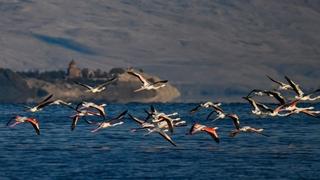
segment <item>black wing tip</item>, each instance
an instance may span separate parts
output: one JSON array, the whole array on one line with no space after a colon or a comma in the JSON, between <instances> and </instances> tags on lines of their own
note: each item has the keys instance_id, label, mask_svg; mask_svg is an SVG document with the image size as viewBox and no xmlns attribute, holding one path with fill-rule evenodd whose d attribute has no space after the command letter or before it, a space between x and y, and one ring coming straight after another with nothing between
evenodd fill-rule
<instances>
[{"instance_id":1,"label":"black wing tip","mask_svg":"<svg viewBox=\"0 0 320 180\"><path fill-rule=\"evenodd\" d=\"M46 99L48 99L48 100L52 98L53 96L53 94L49 94Z\"/></svg>"},{"instance_id":2,"label":"black wing tip","mask_svg":"<svg viewBox=\"0 0 320 180\"><path fill-rule=\"evenodd\" d=\"M206 120L210 120L211 115L216 111L211 111L208 115L206 119Z\"/></svg>"},{"instance_id":3,"label":"black wing tip","mask_svg":"<svg viewBox=\"0 0 320 180\"><path fill-rule=\"evenodd\" d=\"M120 114L122 116L128 113L128 110L126 110L124 111Z\"/></svg>"},{"instance_id":4,"label":"black wing tip","mask_svg":"<svg viewBox=\"0 0 320 180\"><path fill-rule=\"evenodd\" d=\"M150 108L152 113L155 112L155 107L152 105L150 105Z\"/></svg>"},{"instance_id":5,"label":"black wing tip","mask_svg":"<svg viewBox=\"0 0 320 180\"><path fill-rule=\"evenodd\" d=\"M177 144L172 140L168 140L173 146L177 147Z\"/></svg>"},{"instance_id":6,"label":"black wing tip","mask_svg":"<svg viewBox=\"0 0 320 180\"><path fill-rule=\"evenodd\" d=\"M137 75L134 71L130 70L128 70L127 73L133 75L133 76L137 76Z\"/></svg>"},{"instance_id":7,"label":"black wing tip","mask_svg":"<svg viewBox=\"0 0 320 180\"><path fill-rule=\"evenodd\" d=\"M199 105L197 105L197 106L189 111L189 113L191 113L192 114L197 112L201 106Z\"/></svg>"},{"instance_id":8,"label":"black wing tip","mask_svg":"<svg viewBox=\"0 0 320 180\"><path fill-rule=\"evenodd\" d=\"M43 99L43 100L38 103L39 104L45 103L46 102L52 98L53 96L53 94L50 94Z\"/></svg>"},{"instance_id":9,"label":"black wing tip","mask_svg":"<svg viewBox=\"0 0 320 180\"><path fill-rule=\"evenodd\" d=\"M270 137L270 135L262 133L259 133L262 135L266 137Z\"/></svg>"},{"instance_id":10,"label":"black wing tip","mask_svg":"<svg viewBox=\"0 0 320 180\"><path fill-rule=\"evenodd\" d=\"M287 81L291 81L291 79L286 75L284 76Z\"/></svg>"},{"instance_id":11,"label":"black wing tip","mask_svg":"<svg viewBox=\"0 0 320 180\"><path fill-rule=\"evenodd\" d=\"M249 100L250 97L248 96L243 96L242 98L246 100Z\"/></svg>"},{"instance_id":12,"label":"black wing tip","mask_svg":"<svg viewBox=\"0 0 320 180\"><path fill-rule=\"evenodd\" d=\"M127 114L128 110L123 111L120 115L119 115L114 119L123 119L126 114Z\"/></svg>"},{"instance_id":13,"label":"black wing tip","mask_svg":"<svg viewBox=\"0 0 320 180\"><path fill-rule=\"evenodd\" d=\"M196 113L198 108L193 108L195 109L192 109L188 112L191 114L192 114Z\"/></svg>"},{"instance_id":14,"label":"black wing tip","mask_svg":"<svg viewBox=\"0 0 320 180\"><path fill-rule=\"evenodd\" d=\"M266 75L268 79L278 84L280 84L282 83L276 80L270 76L268 75Z\"/></svg>"},{"instance_id":15,"label":"black wing tip","mask_svg":"<svg viewBox=\"0 0 320 180\"><path fill-rule=\"evenodd\" d=\"M7 122L6 126L9 126L12 121L13 121L15 117L13 117Z\"/></svg>"},{"instance_id":16,"label":"black wing tip","mask_svg":"<svg viewBox=\"0 0 320 180\"><path fill-rule=\"evenodd\" d=\"M135 121L137 123L141 124L141 123L138 118L135 117L129 113L128 112L128 116L129 116L131 120Z\"/></svg>"},{"instance_id":17,"label":"black wing tip","mask_svg":"<svg viewBox=\"0 0 320 180\"><path fill-rule=\"evenodd\" d=\"M116 76L114 76L108 80L109 82L114 80L118 77Z\"/></svg>"},{"instance_id":18,"label":"black wing tip","mask_svg":"<svg viewBox=\"0 0 320 180\"><path fill-rule=\"evenodd\" d=\"M127 113L129 117L133 119L135 117L133 116L129 113Z\"/></svg>"},{"instance_id":19,"label":"black wing tip","mask_svg":"<svg viewBox=\"0 0 320 180\"><path fill-rule=\"evenodd\" d=\"M148 110L144 109L144 111L147 115L148 113L148 116L152 114L152 112L151 114Z\"/></svg>"},{"instance_id":20,"label":"black wing tip","mask_svg":"<svg viewBox=\"0 0 320 180\"><path fill-rule=\"evenodd\" d=\"M71 131L73 131L76 127L76 126L73 122L71 126Z\"/></svg>"}]
</instances>

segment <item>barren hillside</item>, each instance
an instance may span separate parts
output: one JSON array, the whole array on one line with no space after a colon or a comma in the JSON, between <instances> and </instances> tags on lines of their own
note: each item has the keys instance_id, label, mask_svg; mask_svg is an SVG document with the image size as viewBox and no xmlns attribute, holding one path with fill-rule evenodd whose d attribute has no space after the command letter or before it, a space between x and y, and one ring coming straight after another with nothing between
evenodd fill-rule
<instances>
[{"instance_id":1,"label":"barren hillside","mask_svg":"<svg viewBox=\"0 0 320 180\"><path fill-rule=\"evenodd\" d=\"M228 101L239 101L241 96L253 88L264 88L272 85L264 76L268 74L278 79L287 74L307 89L319 87L320 68L320 1L302 0L189 0L103 0L67 0L2 0L0 4L0 66L17 70L34 69L65 69L65 65L73 58L77 60L82 67L102 68L106 70L116 67L125 67L132 66L144 69L164 79L168 79L182 92L181 101L190 101L211 98Z\"/></svg>"}]
</instances>

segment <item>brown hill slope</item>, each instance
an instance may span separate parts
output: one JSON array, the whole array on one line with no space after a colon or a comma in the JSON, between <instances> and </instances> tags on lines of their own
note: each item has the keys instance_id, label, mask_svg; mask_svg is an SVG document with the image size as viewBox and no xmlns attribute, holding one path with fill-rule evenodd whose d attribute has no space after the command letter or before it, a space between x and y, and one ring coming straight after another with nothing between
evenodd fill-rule
<instances>
[{"instance_id":1,"label":"brown hill slope","mask_svg":"<svg viewBox=\"0 0 320 180\"><path fill-rule=\"evenodd\" d=\"M34 1L16 0L6 0L0 2L0 54L0 66L21 70L30 69L62 69L71 58L76 58L82 67L97 67L108 70L114 67L123 67L132 66L139 67L168 79L181 90L183 100L195 100L220 97L225 100L235 100L250 89L268 87L271 83L265 78L265 74L269 74L277 78L283 78L284 74L291 76L305 87L310 88L318 87L319 83L314 84L320 75L319 67L320 47L320 1L282 0L242 0L238 1L228 0L193 0L189 1L177 0L136 0L102 1L72 0L68 1L58 0L38 0Z\"/></svg>"}]
</instances>

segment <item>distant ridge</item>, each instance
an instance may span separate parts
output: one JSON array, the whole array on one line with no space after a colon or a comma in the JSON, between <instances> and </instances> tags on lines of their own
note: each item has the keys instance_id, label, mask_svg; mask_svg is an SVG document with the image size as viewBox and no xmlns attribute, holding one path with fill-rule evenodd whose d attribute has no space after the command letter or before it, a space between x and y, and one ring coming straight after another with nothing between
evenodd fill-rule
<instances>
[{"instance_id":1,"label":"distant ridge","mask_svg":"<svg viewBox=\"0 0 320 180\"><path fill-rule=\"evenodd\" d=\"M134 66L156 75L168 80L181 90L181 101L200 101L204 99L212 99L235 102L242 101L239 95L255 87L264 87L268 85L268 81L264 81L266 73L277 79L282 79L285 74L308 87L320 87L319 83L314 84L320 76L319 66L320 52L320 1L282 0L269 0L265 1L249 0L244 1L220 0L185 1L179 0L147 0L97 1L93 2L85 0L53 1L34 1L17 0L1 2L0 10L0 67L8 68L21 71L28 69L35 70L61 70L70 59L77 59L79 66L84 67L98 68L109 71L113 68Z\"/></svg>"}]
</instances>

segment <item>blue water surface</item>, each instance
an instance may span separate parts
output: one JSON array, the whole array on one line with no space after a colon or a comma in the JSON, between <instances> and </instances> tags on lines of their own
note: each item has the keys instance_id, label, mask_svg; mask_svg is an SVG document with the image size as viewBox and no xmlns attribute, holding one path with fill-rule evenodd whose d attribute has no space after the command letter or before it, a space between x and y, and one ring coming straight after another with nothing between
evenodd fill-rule
<instances>
[{"instance_id":1,"label":"blue water surface","mask_svg":"<svg viewBox=\"0 0 320 180\"><path fill-rule=\"evenodd\" d=\"M72 133L70 129L71 121L69 117L73 112L67 108L56 106L47 107L41 112L33 115L40 121L41 135L37 136L30 124L20 124L13 128L6 127L7 121L14 115L31 115L23 111L23 106L15 104L1 104L0 109L0 116L1 120L0 127L1 134L0 139L1 150L0 157L0 179L122 179L126 178L139 179L233 179L237 178L250 179L318 179L320 175L320 119L310 117L301 114L283 118L259 118L250 114L250 107L246 104L224 104L223 109L228 112L237 113L241 119L241 124L265 129L265 133L271 136L267 137L254 134L241 134L234 138L229 138L229 133L233 128L232 122L228 119L216 121L214 124L204 119L209 111L203 110L192 116L187 112L196 104L154 104L157 109L166 113L179 112L181 119L188 121L188 126L175 129L172 138L178 146L174 147L157 134L151 134L144 137L145 132L132 133L129 129L139 127L127 117L124 125L101 130L96 133L89 132L96 127L91 126L80 120L76 129ZM109 117L115 117L124 110L128 109L131 114L141 118L146 117L142 108L148 108L149 104L111 104L106 107ZM185 136L193 122L199 122L211 126L219 127L218 132L221 138L220 144L216 144L209 135L203 133L192 136ZM320 109L319 104L316 109Z\"/></svg>"}]
</instances>

